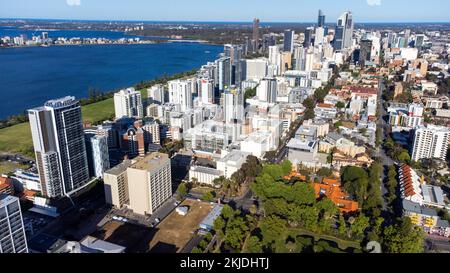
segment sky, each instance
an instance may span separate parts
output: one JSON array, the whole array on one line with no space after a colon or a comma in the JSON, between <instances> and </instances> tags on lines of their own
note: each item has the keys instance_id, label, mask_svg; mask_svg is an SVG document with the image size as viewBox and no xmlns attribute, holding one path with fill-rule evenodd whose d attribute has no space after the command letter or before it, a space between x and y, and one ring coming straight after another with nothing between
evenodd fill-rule
<instances>
[{"instance_id":1,"label":"sky","mask_svg":"<svg viewBox=\"0 0 450 273\"><path fill-rule=\"evenodd\" d=\"M122 20L145 21L203 21L226 22L249 22L256 16L263 22L313 22L317 20L317 10L322 9L326 15L328 23L335 22L341 13L347 10L353 11L355 21L360 23L369 22L450 22L450 1L445 0L310 0L159 0L0 0L0 18L76 19L81 20Z\"/></svg>"}]
</instances>

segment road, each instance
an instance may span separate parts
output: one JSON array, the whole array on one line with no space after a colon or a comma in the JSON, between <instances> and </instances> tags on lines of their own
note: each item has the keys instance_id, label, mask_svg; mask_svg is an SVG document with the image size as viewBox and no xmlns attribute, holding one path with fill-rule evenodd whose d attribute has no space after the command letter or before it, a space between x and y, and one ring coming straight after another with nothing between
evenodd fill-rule
<instances>
[{"instance_id":1,"label":"road","mask_svg":"<svg viewBox=\"0 0 450 273\"><path fill-rule=\"evenodd\" d=\"M386 87L385 88L384 82L382 77L379 78L378 99L378 105L379 115L377 123L377 127L381 132L382 139L380 143L384 143L388 137L388 125L384 119L387 114L383 102L383 93ZM386 174L388 167L394 165L395 162L388 156L386 155L385 151L382 147L382 144L376 148L377 153L377 157L381 159L381 163L383 166L383 170L381 176L382 181L381 186L381 190L383 197L383 202L382 207L385 212L388 208L385 196L387 195L387 190L385 184L386 178Z\"/></svg>"},{"instance_id":2,"label":"road","mask_svg":"<svg viewBox=\"0 0 450 273\"><path fill-rule=\"evenodd\" d=\"M450 240L447 238L436 236L429 235L425 240L425 246L426 252L437 252L435 251L450 253Z\"/></svg>"}]
</instances>

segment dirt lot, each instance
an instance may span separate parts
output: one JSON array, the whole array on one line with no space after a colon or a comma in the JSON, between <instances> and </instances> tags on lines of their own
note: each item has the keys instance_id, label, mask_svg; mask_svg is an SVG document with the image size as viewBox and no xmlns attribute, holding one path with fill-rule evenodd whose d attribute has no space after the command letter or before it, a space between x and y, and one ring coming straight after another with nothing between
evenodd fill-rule
<instances>
[{"instance_id":1,"label":"dirt lot","mask_svg":"<svg viewBox=\"0 0 450 273\"><path fill-rule=\"evenodd\" d=\"M185 200L181 206L187 206L190 208L188 214L184 216L179 215L176 211L172 212L166 219L157 226L157 231L150 243L150 248L151 252L179 252L189 241L192 237L194 232L197 230L199 225L212 209L214 207L208 203L191 200Z\"/></svg>"}]
</instances>

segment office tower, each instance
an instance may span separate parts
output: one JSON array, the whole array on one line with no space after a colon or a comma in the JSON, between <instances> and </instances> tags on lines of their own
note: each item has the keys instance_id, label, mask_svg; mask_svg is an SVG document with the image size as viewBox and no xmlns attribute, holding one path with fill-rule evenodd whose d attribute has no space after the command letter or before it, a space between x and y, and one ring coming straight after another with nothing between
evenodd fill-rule
<instances>
[{"instance_id":1,"label":"office tower","mask_svg":"<svg viewBox=\"0 0 450 273\"><path fill-rule=\"evenodd\" d=\"M305 71L306 67L306 55L307 49L301 46L297 46L294 50L293 61L294 59L294 69L297 70L301 71Z\"/></svg>"},{"instance_id":2,"label":"office tower","mask_svg":"<svg viewBox=\"0 0 450 273\"><path fill-rule=\"evenodd\" d=\"M278 46L272 46L270 47L269 48L269 65L279 65L280 63L280 50Z\"/></svg>"},{"instance_id":3,"label":"office tower","mask_svg":"<svg viewBox=\"0 0 450 273\"><path fill-rule=\"evenodd\" d=\"M314 51L312 49L308 49L306 52L305 65L305 71L308 72L312 71L314 68Z\"/></svg>"},{"instance_id":4,"label":"office tower","mask_svg":"<svg viewBox=\"0 0 450 273\"><path fill-rule=\"evenodd\" d=\"M423 47L425 39L425 35L421 34L417 34L419 35L416 35L415 43L415 47L420 49L421 48Z\"/></svg>"},{"instance_id":5,"label":"office tower","mask_svg":"<svg viewBox=\"0 0 450 273\"><path fill-rule=\"evenodd\" d=\"M259 34L260 20L256 18L253 21L253 33L252 37L254 45L253 51L255 52L259 51L260 44L259 39Z\"/></svg>"},{"instance_id":6,"label":"office tower","mask_svg":"<svg viewBox=\"0 0 450 273\"><path fill-rule=\"evenodd\" d=\"M218 74L218 89L219 91L223 91L227 88L231 86L232 73L231 64L231 59L228 57L224 57L217 60L217 64L218 70L217 68Z\"/></svg>"},{"instance_id":7,"label":"office tower","mask_svg":"<svg viewBox=\"0 0 450 273\"><path fill-rule=\"evenodd\" d=\"M450 139L450 130L444 127L431 125L426 126L420 126L415 129L414 136L412 154L411 160L418 161L422 159L431 158L438 158L445 161L447 154L448 147Z\"/></svg>"},{"instance_id":8,"label":"office tower","mask_svg":"<svg viewBox=\"0 0 450 273\"><path fill-rule=\"evenodd\" d=\"M314 45L316 46L323 45L324 43L325 33L325 29L322 27L318 27L315 32L315 36Z\"/></svg>"},{"instance_id":9,"label":"office tower","mask_svg":"<svg viewBox=\"0 0 450 273\"><path fill-rule=\"evenodd\" d=\"M48 32L42 32L42 40L47 41L45 40L49 39L49 37Z\"/></svg>"},{"instance_id":10,"label":"office tower","mask_svg":"<svg viewBox=\"0 0 450 273\"><path fill-rule=\"evenodd\" d=\"M96 130L85 130L86 149L89 167L89 172L91 177L95 177L102 178L104 171L110 168L109 156L108 143L108 137L105 135L98 135Z\"/></svg>"},{"instance_id":11,"label":"office tower","mask_svg":"<svg viewBox=\"0 0 450 273\"><path fill-rule=\"evenodd\" d=\"M114 206L117 208L121 208L125 205L129 205L129 197L128 186L127 169L134 163L130 160L124 160L123 162L111 169L105 171L103 179L104 181L104 185L105 199L107 204Z\"/></svg>"},{"instance_id":12,"label":"office tower","mask_svg":"<svg viewBox=\"0 0 450 273\"><path fill-rule=\"evenodd\" d=\"M137 156L144 156L145 154L145 133L141 127L135 128L134 126L130 126L130 127L122 136L121 146L121 150L128 155L129 158L133 158Z\"/></svg>"},{"instance_id":13,"label":"office tower","mask_svg":"<svg viewBox=\"0 0 450 273\"><path fill-rule=\"evenodd\" d=\"M388 46L390 49L393 45L396 38L396 33L392 32L389 32L388 35L387 40Z\"/></svg>"},{"instance_id":14,"label":"office tower","mask_svg":"<svg viewBox=\"0 0 450 273\"><path fill-rule=\"evenodd\" d=\"M43 195L50 197L60 197L69 194L83 186L89 181L89 175L80 103L73 97L63 97L65 98L47 101L43 107L39 107L28 111L37 165L41 181Z\"/></svg>"},{"instance_id":15,"label":"office tower","mask_svg":"<svg viewBox=\"0 0 450 273\"><path fill-rule=\"evenodd\" d=\"M362 40L360 43L360 48L359 57L358 61L360 65L364 67L366 64L366 62L370 62L371 58L372 45L372 41L370 40Z\"/></svg>"},{"instance_id":16,"label":"office tower","mask_svg":"<svg viewBox=\"0 0 450 273\"><path fill-rule=\"evenodd\" d=\"M196 92L196 81L194 77L190 79L184 80L179 79L179 80L170 81L168 84L169 94L169 102L180 105L182 112L192 109L193 104L192 94Z\"/></svg>"},{"instance_id":17,"label":"office tower","mask_svg":"<svg viewBox=\"0 0 450 273\"><path fill-rule=\"evenodd\" d=\"M272 78L266 78L261 81L259 86L257 88L257 96L260 101L265 102L271 103L275 103L277 98L277 83L276 79Z\"/></svg>"},{"instance_id":18,"label":"office tower","mask_svg":"<svg viewBox=\"0 0 450 273\"><path fill-rule=\"evenodd\" d=\"M213 104L214 102L214 81L211 79L203 78L205 79L199 79L198 86L198 95L200 99L201 104Z\"/></svg>"},{"instance_id":19,"label":"office tower","mask_svg":"<svg viewBox=\"0 0 450 273\"><path fill-rule=\"evenodd\" d=\"M128 88L128 89L120 91L114 94L114 103L116 119L119 119L123 117L128 117L143 118L143 106L141 97L141 93L137 91L133 88Z\"/></svg>"},{"instance_id":20,"label":"office tower","mask_svg":"<svg viewBox=\"0 0 450 273\"><path fill-rule=\"evenodd\" d=\"M273 34L264 34L262 40L262 50L265 52L267 52L269 47L272 46L276 45L277 41L277 37Z\"/></svg>"},{"instance_id":21,"label":"office tower","mask_svg":"<svg viewBox=\"0 0 450 273\"><path fill-rule=\"evenodd\" d=\"M130 205L129 207L136 213L141 215L152 214L168 199L172 196L171 162L167 154L157 153L152 153L128 167L127 174Z\"/></svg>"},{"instance_id":22,"label":"office tower","mask_svg":"<svg viewBox=\"0 0 450 273\"><path fill-rule=\"evenodd\" d=\"M305 30L304 43L304 47L306 47L306 48L311 46L313 42L314 30L314 28L313 27L309 27Z\"/></svg>"},{"instance_id":23,"label":"office tower","mask_svg":"<svg viewBox=\"0 0 450 273\"><path fill-rule=\"evenodd\" d=\"M293 52L294 42L294 31L292 30L285 30L284 35L284 51L287 52Z\"/></svg>"},{"instance_id":24,"label":"office tower","mask_svg":"<svg viewBox=\"0 0 450 273\"><path fill-rule=\"evenodd\" d=\"M406 29L404 32L405 46L406 47L408 47L409 42L411 34L411 30L410 29Z\"/></svg>"},{"instance_id":25,"label":"office tower","mask_svg":"<svg viewBox=\"0 0 450 273\"><path fill-rule=\"evenodd\" d=\"M318 18L318 27L324 27L325 25L325 16L322 11L322 10L319 9Z\"/></svg>"},{"instance_id":26,"label":"office tower","mask_svg":"<svg viewBox=\"0 0 450 273\"><path fill-rule=\"evenodd\" d=\"M345 49L350 48L352 44L352 40L354 24L352 14L351 12L345 12L345 13L341 15L338 19L338 21L335 30L335 35L333 45L336 51L337 50L341 50Z\"/></svg>"},{"instance_id":27,"label":"office tower","mask_svg":"<svg viewBox=\"0 0 450 273\"><path fill-rule=\"evenodd\" d=\"M228 124L232 124L241 123L244 119L244 95L240 88L236 88L232 87L224 92L222 95L222 100L223 114L224 122Z\"/></svg>"},{"instance_id":28,"label":"office tower","mask_svg":"<svg viewBox=\"0 0 450 273\"><path fill-rule=\"evenodd\" d=\"M165 103L165 93L164 86L161 84L157 84L148 89L148 98L152 100L151 101L150 103L157 104L161 105L161 104Z\"/></svg>"},{"instance_id":29,"label":"office tower","mask_svg":"<svg viewBox=\"0 0 450 273\"><path fill-rule=\"evenodd\" d=\"M20 202L18 198L16 197L4 194L0 194L0 253L28 253L28 249L26 235L24 227L23 219L21 211Z\"/></svg>"},{"instance_id":30,"label":"office tower","mask_svg":"<svg viewBox=\"0 0 450 273\"><path fill-rule=\"evenodd\" d=\"M242 68L241 59L242 61L244 55L243 54L244 50L242 45L232 45L228 44L224 46L224 50L225 56L230 58L231 66L231 84L234 85L239 85L242 81L243 80L242 75Z\"/></svg>"}]
</instances>

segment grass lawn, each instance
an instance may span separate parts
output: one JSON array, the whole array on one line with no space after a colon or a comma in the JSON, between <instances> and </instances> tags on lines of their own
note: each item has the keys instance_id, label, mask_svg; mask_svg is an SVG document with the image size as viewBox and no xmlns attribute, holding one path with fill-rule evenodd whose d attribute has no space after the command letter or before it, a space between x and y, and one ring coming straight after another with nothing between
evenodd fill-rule
<instances>
[{"instance_id":1,"label":"grass lawn","mask_svg":"<svg viewBox=\"0 0 450 273\"><path fill-rule=\"evenodd\" d=\"M0 152L15 153L20 153L34 158L34 153L30 128L28 121L27 123L23 123L6 128L0 129ZM113 117L114 115L114 104L113 97L109 99L88 105L82 107L83 121L95 124Z\"/></svg>"},{"instance_id":2,"label":"grass lawn","mask_svg":"<svg viewBox=\"0 0 450 273\"><path fill-rule=\"evenodd\" d=\"M22 169L26 169L30 167L30 166L13 162L5 161L1 161L0 164L0 174L7 174L10 172L14 171L14 170L19 168Z\"/></svg>"}]
</instances>

